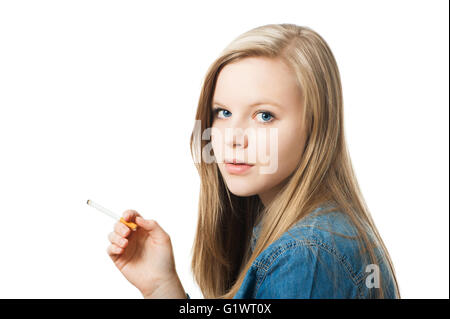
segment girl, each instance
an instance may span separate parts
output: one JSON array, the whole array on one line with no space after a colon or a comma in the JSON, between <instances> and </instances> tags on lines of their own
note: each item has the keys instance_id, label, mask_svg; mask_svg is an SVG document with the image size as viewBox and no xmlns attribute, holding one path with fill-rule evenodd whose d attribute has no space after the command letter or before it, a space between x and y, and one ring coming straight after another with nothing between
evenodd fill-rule
<instances>
[{"instance_id":1,"label":"girl","mask_svg":"<svg viewBox=\"0 0 450 319\"><path fill-rule=\"evenodd\" d=\"M400 298L395 272L388 252L378 232L358 186L345 141L342 91L339 72L333 54L324 39L310 28L289 24L269 24L246 32L230 43L207 71L199 100L194 131L191 136L191 152L201 179L197 230L193 248L192 267L195 279L205 298ZM170 237L154 220L145 220L136 211L128 210L122 216L128 221L135 221L140 227L132 235L123 223L117 223L109 238L111 242L107 252L126 278L148 298L189 298L183 288L176 272Z\"/></svg>"}]
</instances>

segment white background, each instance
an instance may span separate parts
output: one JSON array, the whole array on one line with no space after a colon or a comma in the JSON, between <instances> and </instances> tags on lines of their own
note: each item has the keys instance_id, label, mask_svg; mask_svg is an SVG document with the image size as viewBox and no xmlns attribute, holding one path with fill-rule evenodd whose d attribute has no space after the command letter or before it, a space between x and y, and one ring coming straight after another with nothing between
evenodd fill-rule
<instances>
[{"instance_id":1,"label":"white background","mask_svg":"<svg viewBox=\"0 0 450 319\"><path fill-rule=\"evenodd\" d=\"M310 27L324 37L336 57L341 74L344 94L346 136L357 177L376 224L391 254L404 298L449 298L449 280L448 109L448 1L160 1L0 1L0 298L141 298L139 291L127 281L115 267L106 252L114 221L85 204L89 198L118 213L135 208L146 218L156 219L172 238L178 273L186 291L194 298L204 298L193 280L190 268L191 252L197 218L199 179L189 151L189 141L203 78L208 67L230 41L247 30L267 23L293 23Z\"/></svg>"}]
</instances>

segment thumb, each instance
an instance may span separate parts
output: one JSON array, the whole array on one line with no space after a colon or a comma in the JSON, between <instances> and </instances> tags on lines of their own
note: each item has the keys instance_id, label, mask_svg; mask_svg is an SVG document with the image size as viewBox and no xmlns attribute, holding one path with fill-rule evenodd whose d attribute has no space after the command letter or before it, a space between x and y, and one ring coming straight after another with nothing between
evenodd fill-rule
<instances>
[{"instance_id":1,"label":"thumb","mask_svg":"<svg viewBox=\"0 0 450 319\"><path fill-rule=\"evenodd\" d=\"M169 237L168 235L155 220L147 220L141 217L142 216L137 216L135 220L138 226L142 227L146 231L150 232L152 237L160 239L166 239Z\"/></svg>"}]
</instances>

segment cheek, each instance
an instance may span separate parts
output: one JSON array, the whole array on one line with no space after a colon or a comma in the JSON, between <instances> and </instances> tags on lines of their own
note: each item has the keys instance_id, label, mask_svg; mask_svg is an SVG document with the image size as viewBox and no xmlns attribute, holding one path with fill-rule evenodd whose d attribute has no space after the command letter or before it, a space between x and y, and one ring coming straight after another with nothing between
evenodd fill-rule
<instances>
[{"instance_id":1,"label":"cheek","mask_svg":"<svg viewBox=\"0 0 450 319\"><path fill-rule=\"evenodd\" d=\"M260 135L258 138L257 149L258 147L258 161L261 166L272 166L271 171L274 171L274 174L289 175L293 169L294 169L301 157L303 135L300 129L288 124L279 126L276 131L270 131L270 129L266 131L265 136Z\"/></svg>"},{"instance_id":2,"label":"cheek","mask_svg":"<svg viewBox=\"0 0 450 319\"><path fill-rule=\"evenodd\" d=\"M279 144L278 142L279 149L278 156L279 165L290 174L296 166L301 158L304 142L304 138L303 133L300 128L299 128L284 132L280 132L279 137Z\"/></svg>"}]
</instances>

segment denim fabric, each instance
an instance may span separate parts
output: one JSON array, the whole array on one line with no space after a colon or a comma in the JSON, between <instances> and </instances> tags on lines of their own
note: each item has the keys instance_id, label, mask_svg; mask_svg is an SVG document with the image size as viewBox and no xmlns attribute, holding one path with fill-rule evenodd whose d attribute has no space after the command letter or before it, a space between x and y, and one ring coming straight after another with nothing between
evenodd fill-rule
<instances>
[{"instance_id":1,"label":"denim fabric","mask_svg":"<svg viewBox=\"0 0 450 319\"><path fill-rule=\"evenodd\" d=\"M234 299L300 299L333 298L337 299L350 298L375 298L376 282L374 278L378 278L378 287L384 286L385 298L397 298L392 274L380 247L376 251L377 261L374 266L365 258L368 254L359 257L358 243L355 239L344 238L331 232L342 234L349 236L355 236L357 232L346 215L338 211L331 212L321 215L313 214L327 207L321 206L304 219L298 222L267 248L255 259ZM251 247L253 251L261 225L254 226ZM368 235L375 241L374 234L367 230Z\"/></svg>"}]
</instances>

